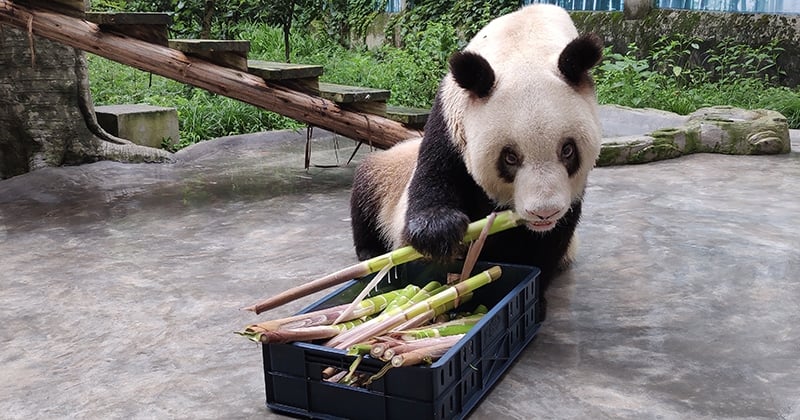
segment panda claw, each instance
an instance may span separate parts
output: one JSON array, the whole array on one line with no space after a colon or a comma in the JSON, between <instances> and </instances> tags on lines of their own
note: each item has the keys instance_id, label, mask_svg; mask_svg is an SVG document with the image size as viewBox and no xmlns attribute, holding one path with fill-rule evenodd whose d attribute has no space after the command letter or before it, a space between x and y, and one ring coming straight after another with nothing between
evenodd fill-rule
<instances>
[{"instance_id":1,"label":"panda claw","mask_svg":"<svg viewBox=\"0 0 800 420\"><path fill-rule=\"evenodd\" d=\"M451 210L444 211L440 209L427 211L408 218L404 234L407 243L425 256L438 261L449 261L458 256L463 250L462 240L466 232L469 222L468 218L463 212Z\"/></svg>"}]
</instances>

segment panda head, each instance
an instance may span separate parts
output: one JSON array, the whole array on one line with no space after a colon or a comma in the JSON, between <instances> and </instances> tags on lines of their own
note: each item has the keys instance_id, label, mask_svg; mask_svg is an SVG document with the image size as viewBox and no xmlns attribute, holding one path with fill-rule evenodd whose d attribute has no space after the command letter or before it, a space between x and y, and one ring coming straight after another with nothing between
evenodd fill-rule
<instances>
[{"instance_id":1,"label":"panda head","mask_svg":"<svg viewBox=\"0 0 800 420\"><path fill-rule=\"evenodd\" d=\"M599 154L601 137L593 82L588 71L601 59L602 43L595 35L578 36L568 15L560 9L552 10L547 8L543 16L533 16L546 21L547 28L562 26L564 30L546 34L528 27L541 23L528 16L508 15L491 23L478 34L463 52L456 53L450 60L450 72L443 81L440 93L440 104L453 141L460 152L471 176L498 205L511 207L526 220L528 227L534 231L545 232L555 227L559 219L566 214L574 203L582 198L588 175Z\"/></svg>"}]
</instances>

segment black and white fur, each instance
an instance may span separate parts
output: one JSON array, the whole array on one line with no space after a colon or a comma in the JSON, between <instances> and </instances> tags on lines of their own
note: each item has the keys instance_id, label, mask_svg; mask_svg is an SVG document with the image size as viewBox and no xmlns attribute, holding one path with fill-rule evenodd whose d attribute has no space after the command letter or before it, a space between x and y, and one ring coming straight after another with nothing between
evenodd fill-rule
<instances>
[{"instance_id":1,"label":"black and white fur","mask_svg":"<svg viewBox=\"0 0 800 420\"><path fill-rule=\"evenodd\" d=\"M542 269L544 282L573 258L575 244L574 232L579 219L587 177L600 151L600 133L593 82L587 71L601 59L602 43L593 35L579 37L567 12L551 5L532 5L494 20L479 32L462 52L457 53L450 59L450 71L442 81L422 139L405 141L386 151L373 153L362 162L355 174L351 203L352 228L357 255L362 261L408 243L432 259L447 260L459 256L464 249L460 242L469 222L487 216L491 211L511 208L524 217L527 225L488 237L481 255L482 260L533 265Z\"/></svg>"}]
</instances>

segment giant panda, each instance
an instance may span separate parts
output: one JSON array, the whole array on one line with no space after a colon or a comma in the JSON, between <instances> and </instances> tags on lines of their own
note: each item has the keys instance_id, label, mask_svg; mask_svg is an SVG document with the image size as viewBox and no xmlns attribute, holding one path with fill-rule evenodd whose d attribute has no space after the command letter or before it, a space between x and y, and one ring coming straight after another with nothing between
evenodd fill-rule
<instances>
[{"instance_id":1,"label":"giant panda","mask_svg":"<svg viewBox=\"0 0 800 420\"><path fill-rule=\"evenodd\" d=\"M364 260L408 244L433 260L448 261L463 254L462 240L469 222L482 218L494 210L513 209L525 219L525 225L488 237L480 256L482 260L538 266L542 270L543 291L552 276L572 260L576 243L574 232L579 220L587 177L599 154L601 133L593 83L589 71L602 56L602 42L594 35L579 36L568 14L557 6L535 4L497 18L481 29L463 50L451 56L449 70L441 82L422 139L409 140L367 156L355 171L351 199L351 222L357 258Z\"/></svg>"}]
</instances>

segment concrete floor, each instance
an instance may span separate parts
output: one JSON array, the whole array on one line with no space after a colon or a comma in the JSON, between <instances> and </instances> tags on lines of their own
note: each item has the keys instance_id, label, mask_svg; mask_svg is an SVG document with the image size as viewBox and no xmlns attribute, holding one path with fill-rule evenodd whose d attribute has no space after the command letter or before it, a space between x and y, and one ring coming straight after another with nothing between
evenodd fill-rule
<instances>
[{"instance_id":1,"label":"concrete floor","mask_svg":"<svg viewBox=\"0 0 800 420\"><path fill-rule=\"evenodd\" d=\"M173 165L127 165L105 162L76 167L46 169L0 182L0 367L0 417L12 419L49 418L146 418L258 419L283 417L265 408L260 348L232 332L261 318L238 308L354 262L348 218L348 196L353 167L302 170L303 133L281 132L220 139L184 150ZM596 169L592 174L580 231L582 246L578 261L550 290L549 317L535 341L472 414L474 419L528 418L769 418L800 420L800 152L779 156L696 155L645 165ZM336 164L332 139L323 133L314 141L312 163ZM290 314L323 295L318 294L268 313L269 318ZM341 139L340 163L348 158L353 142ZM794 132L794 150L800 150L800 132Z\"/></svg>"}]
</instances>

